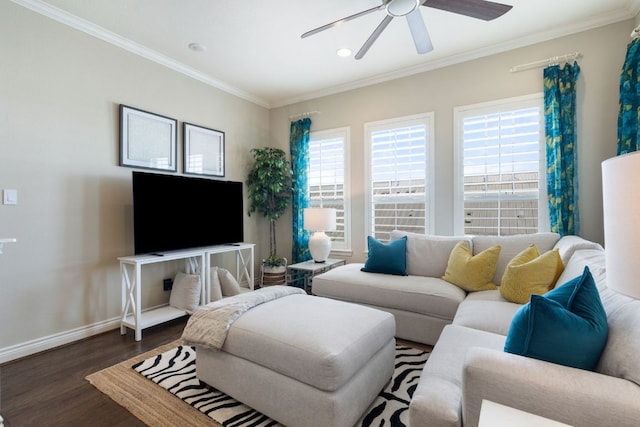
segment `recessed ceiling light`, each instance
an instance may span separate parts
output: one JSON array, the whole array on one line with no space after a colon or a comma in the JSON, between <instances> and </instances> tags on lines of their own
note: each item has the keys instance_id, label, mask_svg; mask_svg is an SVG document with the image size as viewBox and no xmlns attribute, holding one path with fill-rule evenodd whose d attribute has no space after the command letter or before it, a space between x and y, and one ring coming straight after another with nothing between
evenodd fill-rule
<instances>
[{"instance_id":1,"label":"recessed ceiling light","mask_svg":"<svg viewBox=\"0 0 640 427\"><path fill-rule=\"evenodd\" d=\"M347 57L351 55L352 53L351 49L347 48L341 48L336 51L337 55L341 57Z\"/></svg>"},{"instance_id":2,"label":"recessed ceiling light","mask_svg":"<svg viewBox=\"0 0 640 427\"><path fill-rule=\"evenodd\" d=\"M188 45L189 49L190 49L196 52L203 52L207 50L206 46L203 45L199 43L193 42L195 43L191 43Z\"/></svg>"}]
</instances>

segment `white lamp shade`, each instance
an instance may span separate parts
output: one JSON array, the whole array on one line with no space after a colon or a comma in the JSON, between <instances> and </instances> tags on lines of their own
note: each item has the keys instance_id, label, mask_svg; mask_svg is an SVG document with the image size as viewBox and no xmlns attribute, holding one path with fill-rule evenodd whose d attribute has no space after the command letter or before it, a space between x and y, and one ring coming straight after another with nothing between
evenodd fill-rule
<instances>
[{"instance_id":1,"label":"white lamp shade","mask_svg":"<svg viewBox=\"0 0 640 427\"><path fill-rule=\"evenodd\" d=\"M332 208L305 208L303 213L304 219L304 229L311 231L328 231L336 229L336 210Z\"/></svg>"},{"instance_id":2,"label":"white lamp shade","mask_svg":"<svg viewBox=\"0 0 640 427\"><path fill-rule=\"evenodd\" d=\"M640 284L638 264L637 260L640 255L640 151L605 160L602 164L603 188L603 210L606 264L607 286L618 292L640 300Z\"/></svg>"}]
</instances>

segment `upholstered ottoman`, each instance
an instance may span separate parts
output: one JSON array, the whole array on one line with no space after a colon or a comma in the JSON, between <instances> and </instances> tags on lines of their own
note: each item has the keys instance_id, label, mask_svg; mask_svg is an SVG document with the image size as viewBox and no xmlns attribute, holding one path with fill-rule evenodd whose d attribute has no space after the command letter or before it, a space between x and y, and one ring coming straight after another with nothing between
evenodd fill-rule
<instances>
[{"instance_id":1,"label":"upholstered ottoman","mask_svg":"<svg viewBox=\"0 0 640 427\"><path fill-rule=\"evenodd\" d=\"M196 347L196 371L199 379L281 423L289 427L308 426L351 427L356 423L391 377L394 368L395 346L395 321L391 314L359 305L296 293L258 305L243 314L231 325L221 350L217 351L202 347Z\"/></svg>"}]
</instances>

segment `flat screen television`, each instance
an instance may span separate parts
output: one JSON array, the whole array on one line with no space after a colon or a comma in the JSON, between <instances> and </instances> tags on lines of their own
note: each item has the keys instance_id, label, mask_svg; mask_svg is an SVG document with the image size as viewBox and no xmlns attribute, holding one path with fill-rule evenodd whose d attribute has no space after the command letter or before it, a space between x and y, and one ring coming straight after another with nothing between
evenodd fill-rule
<instances>
[{"instance_id":1,"label":"flat screen television","mask_svg":"<svg viewBox=\"0 0 640 427\"><path fill-rule=\"evenodd\" d=\"M216 180L204 178L133 171L132 179L133 195L133 217L135 254L146 254L224 244L243 242L243 220L244 216L242 186L242 182Z\"/></svg>"}]
</instances>

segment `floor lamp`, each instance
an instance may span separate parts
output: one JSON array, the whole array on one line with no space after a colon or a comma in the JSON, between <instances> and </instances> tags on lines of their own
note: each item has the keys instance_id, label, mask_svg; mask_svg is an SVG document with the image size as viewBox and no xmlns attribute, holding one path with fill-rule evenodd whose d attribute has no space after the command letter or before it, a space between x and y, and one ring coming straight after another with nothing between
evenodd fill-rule
<instances>
[{"instance_id":1,"label":"floor lamp","mask_svg":"<svg viewBox=\"0 0 640 427\"><path fill-rule=\"evenodd\" d=\"M640 282L638 278L637 257L640 252L640 152L634 152L605 160L602 164L604 236L605 243L607 286L620 293L636 299L640 299Z\"/></svg>"},{"instance_id":2,"label":"floor lamp","mask_svg":"<svg viewBox=\"0 0 640 427\"><path fill-rule=\"evenodd\" d=\"M304 208L304 229L314 232L309 240L309 250L313 259L317 263L324 263L330 254L331 248L331 239L325 233L325 231L335 230L336 226L336 209L330 208Z\"/></svg>"}]
</instances>

